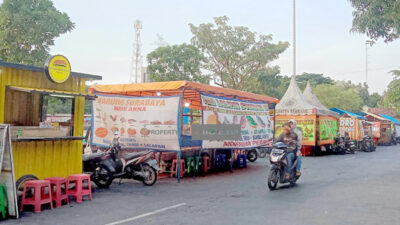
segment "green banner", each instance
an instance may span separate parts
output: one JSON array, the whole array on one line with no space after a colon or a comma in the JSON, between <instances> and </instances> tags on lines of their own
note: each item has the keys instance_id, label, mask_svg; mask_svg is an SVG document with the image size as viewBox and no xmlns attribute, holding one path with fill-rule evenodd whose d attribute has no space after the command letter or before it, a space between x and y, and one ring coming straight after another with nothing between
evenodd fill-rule
<instances>
[{"instance_id":1,"label":"green banner","mask_svg":"<svg viewBox=\"0 0 400 225\"><path fill-rule=\"evenodd\" d=\"M324 119L320 119L319 122L320 129L318 130L320 131L319 136L321 141L326 140L335 140L333 139L337 136L338 130L338 123L336 120Z\"/></svg>"},{"instance_id":2,"label":"green banner","mask_svg":"<svg viewBox=\"0 0 400 225\"><path fill-rule=\"evenodd\" d=\"M296 119L297 125L298 128L302 131L303 137L303 144L308 143L306 142L311 142L315 141L314 130L314 120L312 119ZM285 119L276 119L275 124L276 122L276 131L275 135L276 139L282 132L282 125L287 122L289 121Z\"/></svg>"}]
</instances>

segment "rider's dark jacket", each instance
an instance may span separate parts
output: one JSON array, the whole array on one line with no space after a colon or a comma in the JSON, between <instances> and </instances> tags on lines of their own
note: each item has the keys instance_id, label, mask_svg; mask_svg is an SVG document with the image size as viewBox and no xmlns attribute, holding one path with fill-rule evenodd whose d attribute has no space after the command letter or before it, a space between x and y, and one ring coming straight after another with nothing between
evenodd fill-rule
<instances>
[{"instance_id":1,"label":"rider's dark jacket","mask_svg":"<svg viewBox=\"0 0 400 225\"><path fill-rule=\"evenodd\" d=\"M275 141L275 143L280 142L282 142L288 145L287 151L289 152L297 150L297 144L298 138L297 134L291 131L289 134L285 134L283 131L282 133Z\"/></svg>"}]
</instances>

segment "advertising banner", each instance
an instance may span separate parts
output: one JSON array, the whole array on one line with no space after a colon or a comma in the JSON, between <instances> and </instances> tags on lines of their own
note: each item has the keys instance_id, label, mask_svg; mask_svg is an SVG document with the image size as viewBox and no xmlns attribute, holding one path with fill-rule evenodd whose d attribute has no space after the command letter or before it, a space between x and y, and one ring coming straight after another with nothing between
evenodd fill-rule
<instances>
[{"instance_id":1,"label":"advertising banner","mask_svg":"<svg viewBox=\"0 0 400 225\"><path fill-rule=\"evenodd\" d=\"M334 140L337 135L338 131L338 122L336 119L328 117L323 117L321 116L319 120L319 128L320 126L319 133L319 138L320 144L330 144L334 143Z\"/></svg>"},{"instance_id":2,"label":"advertising banner","mask_svg":"<svg viewBox=\"0 0 400 225\"><path fill-rule=\"evenodd\" d=\"M267 103L259 103L243 101L239 100L208 95L201 95L202 105L202 115L203 124L235 124L241 126L241 140L202 140L203 148L251 148L272 143L273 137L273 118L270 114Z\"/></svg>"},{"instance_id":3,"label":"advertising banner","mask_svg":"<svg viewBox=\"0 0 400 225\"><path fill-rule=\"evenodd\" d=\"M396 137L400 137L400 125L395 125L395 131Z\"/></svg>"},{"instance_id":4,"label":"advertising banner","mask_svg":"<svg viewBox=\"0 0 400 225\"><path fill-rule=\"evenodd\" d=\"M105 147L109 145L113 139L115 131L119 131L120 141L123 148L136 149L150 149L164 151L180 151L179 136L180 136L179 127L179 119L180 96L162 97L138 97L99 95L97 99L93 101L92 144Z\"/></svg>"},{"instance_id":5,"label":"advertising banner","mask_svg":"<svg viewBox=\"0 0 400 225\"><path fill-rule=\"evenodd\" d=\"M278 138L282 132L282 128L283 124L287 123L289 120L294 119L296 120L297 126L302 132L303 137L302 140L302 145L309 145L314 146L316 141L315 137L316 131L315 133L316 117L314 116L277 116L275 120L276 127L275 138Z\"/></svg>"},{"instance_id":6,"label":"advertising banner","mask_svg":"<svg viewBox=\"0 0 400 225\"><path fill-rule=\"evenodd\" d=\"M363 129L362 122L357 119L358 118L348 117L341 117L339 120L339 131L341 136L344 136L346 131L347 132L348 132L351 139L354 140L361 140L364 135L363 134Z\"/></svg>"}]
</instances>

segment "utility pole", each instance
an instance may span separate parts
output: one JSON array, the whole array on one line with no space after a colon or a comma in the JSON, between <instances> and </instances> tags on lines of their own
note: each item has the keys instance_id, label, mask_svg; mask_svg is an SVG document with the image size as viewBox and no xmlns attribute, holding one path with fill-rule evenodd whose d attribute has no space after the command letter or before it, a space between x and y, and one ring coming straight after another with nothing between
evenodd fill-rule
<instances>
[{"instance_id":1,"label":"utility pole","mask_svg":"<svg viewBox=\"0 0 400 225\"><path fill-rule=\"evenodd\" d=\"M295 0L293 0L293 76L296 76L296 7Z\"/></svg>"},{"instance_id":2,"label":"utility pole","mask_svg":"<svg viewBox=\"0 0 400 225\"><path fill-rule=\"evenodd\" d=\"M142 23L140 20L136 20L134 26L135 32L135 36L134 53L132 59L132 67L130 79L130 83L138 83L143 82L141 74L142 72L141 50L140 35L140 31L142 28Z\"/></svg>"},{"instance_id":3,"label":"utility pole","mask_svg":"<svg viewBox=\"0 0 400 225\"><path fill-rule=\"evenodd\" d=\"M364 82L368 83L368 43L366 43L366 54L365 61L366 59L365 64L365 79L366 81Z\"/></svg>"}]
</instances>

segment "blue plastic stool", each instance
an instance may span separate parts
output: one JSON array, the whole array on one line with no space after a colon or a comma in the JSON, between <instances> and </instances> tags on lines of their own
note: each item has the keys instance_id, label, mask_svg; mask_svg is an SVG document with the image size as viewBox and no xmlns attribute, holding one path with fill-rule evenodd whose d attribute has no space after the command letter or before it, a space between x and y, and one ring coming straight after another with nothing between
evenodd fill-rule
<instances>
[{"instance_id":1,"label":"blue plastic stool","mask_svg":"<svg viewBox=\"0 0 400 225\"><path fill-rule=\"evenodd\" d=\"M248 168L247 167L247 163L246 154L238 154L236 162L238 167Z\"/></svg>"},{"instance_id":2,"label":"blue plastic stool","mask_svg":"<svg viewBox=\"0 0 400 225\"><path fill-rule=\"evenodd\" d=\"M217 154L215 158L215 166L217 169L221 169L225 167L226 163L226 155L224 154Z\"/></svg>"}]
</instances>

